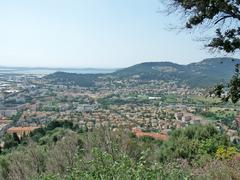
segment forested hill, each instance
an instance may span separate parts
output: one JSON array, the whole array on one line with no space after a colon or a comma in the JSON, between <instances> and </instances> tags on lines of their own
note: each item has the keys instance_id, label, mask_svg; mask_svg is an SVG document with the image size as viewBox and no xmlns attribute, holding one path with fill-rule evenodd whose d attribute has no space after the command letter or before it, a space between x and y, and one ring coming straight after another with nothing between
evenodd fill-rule
<instances>
[{"instance_id":1,"label":"forested hill","mask_svg":"<svg viewBox=\"0 0 240 180\"><path fill-rule=\"evenodd\" d=\"M86 87L94 86L97 81L99 77L111 76L111 78L123 79L128 78L135 78L143 81L154 80L177 81L181 83L186 83L193 87L203 87L210 86L217 83L226 81L230 79L234 73L235 64L240 64L240 59L226 58L212 58L210 59L206 59L198 63L193 63L186 65L181 65L169 62L147 62L139 64L126 68L117 71L112 73L106 74L79 74L58 72L47 76L45 78L59 84L65 84L72 85L70 84L78 85Z\"/></svg>"}]
</instances>

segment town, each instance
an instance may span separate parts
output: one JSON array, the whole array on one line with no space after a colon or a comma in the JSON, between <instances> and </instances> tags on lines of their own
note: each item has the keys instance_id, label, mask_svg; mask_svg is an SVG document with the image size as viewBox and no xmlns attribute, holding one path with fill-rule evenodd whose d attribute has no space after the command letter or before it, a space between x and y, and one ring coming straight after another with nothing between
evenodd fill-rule
<instances>
[{"instance_id":1,"label":"town","mask_svg":"<svg viewBox=\"0 0 240 180\"><path fill-rule=\"evenodd\" d=\"M134 78L126 80L118 80L106 78L96 83L97 87L87 87L59 85L53 84L43 77L45 75L23 74L0 74L0 138L7 134L16 135L20 138L41 127L45 127L49 123L53 121L70 121L84 132L103 127L109 127L112 131L116 131L120 128L128 129L134 133L144 132L155 133L163 135L162 140L167 140L169 133L174 130L184 128L190 125L205 125L210 123L215 125L218 129L225 132L230 138L232 142L239 142L240 139L238 135L237 128L240 124L238 116L238 109L233 105L222 104L219 99L206 97L207 90L202 88L191 88L186 85L179 85L174 82L152 81L141 83ZM5 142L1 141L2 149ZM220 112L223 116L215 115Z\"/></svg>"}]
</instances>

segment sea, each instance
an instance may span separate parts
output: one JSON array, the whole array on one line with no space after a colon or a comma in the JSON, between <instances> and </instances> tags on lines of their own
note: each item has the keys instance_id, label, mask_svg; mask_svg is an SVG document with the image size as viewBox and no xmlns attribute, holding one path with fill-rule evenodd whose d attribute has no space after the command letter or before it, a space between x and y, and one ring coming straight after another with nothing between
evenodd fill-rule
<instances>
[{"instance_id":1,"label":"sea","mask_svg":"<svg viewBox=\"0 0 240 180\"><path fill-rule=\"evenodd\" d=\"M119 69L112 69L94 68L0 68L0 74L46 74L44 75L51 74L57 72L64 72L82 74L105 74L114 72L118 70Z\"/></svg>"}]
</instances>

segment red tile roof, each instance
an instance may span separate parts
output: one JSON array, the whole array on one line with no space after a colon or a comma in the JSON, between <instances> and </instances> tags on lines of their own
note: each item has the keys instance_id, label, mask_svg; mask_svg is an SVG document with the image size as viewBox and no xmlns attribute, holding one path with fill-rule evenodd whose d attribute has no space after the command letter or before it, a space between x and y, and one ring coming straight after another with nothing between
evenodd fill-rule
<instances>
[{"instance_id":1,"label":"red tile roof","mask_svg":"<svg viewBox=\"0 0 240 180\"><path fill-rule=\"evenodd\" d=\"M11 128L10 128L6 131L9 133L17 133L30 132L36 129L41 128L39 127L13 127Z\"/></svg>"},{"instance_id":2,"label":"red tile roof","mask_svg":"<svg viewBox=\"0 0 240 180\"><path fill-rule=\"evenodd\" d=\"M143 133L141 129L133 129L133 132L138 138L143 137L151 137L155 139L163 141L167 141L169 138L169 136L167 134L163 133L156 133L144 132Z\"/></svg>"}]
</instances>

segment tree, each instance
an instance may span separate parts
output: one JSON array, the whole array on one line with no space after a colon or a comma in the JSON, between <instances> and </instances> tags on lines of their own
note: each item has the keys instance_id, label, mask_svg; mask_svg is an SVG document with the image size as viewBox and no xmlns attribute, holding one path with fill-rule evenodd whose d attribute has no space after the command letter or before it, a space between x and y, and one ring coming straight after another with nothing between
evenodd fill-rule
<instances>
[{"instance_id":1,"label":"tree","mask_svg":"<svg viewBox=\"0 0 240 180\"><path fill-rule=\"evenodd\" d=\"M231 100L233 103L237 103L240 99L240 65L238 64L237 64L235 69L235 73L233 77L232 78L229 83L228 83L224 86L223 84L217 85L212 92L209 93L212 94L213 94L220 98L222 98L223 101L227 101Z\"/></svg>"},{"instance_id":2,"label":"tree","mask_svg":"<svg viewBox=\"0 0 240 180\"><path fill-rule=\"evenodd\" d=\"M171 12L182 12L187 18L185 24L185 28L189 29L193 29L202 25L208 28L214 28L216 32L216 36L211 38L210 42L208 42L206 46L210 48L215 49L229 53L233 53L240 50L240 0L170 0L168 4ZM234 104L240 100L240 68L238 64L236 67L235 74L227 85L219 85L214 89L213 93L219 97L226 93L227 94L222 99L226 101L231 100Z\"/></svg>"},{"instance_id":3,"label":"tree","mask_svg":"<svg viewBox=\"0 0 240 180\"><path fill-rule=\"evenodd\" d=\"M18 146L18 145L20 142L20 140L16 134L14 133L13 135L7 134L4 135L3 139L4 145L4 149L10 149L14 147Z\"/></svg>"},{"instance_id":4,"label":"tree","mask_svg":"<svg viewBox=\"0 0 240 180\"><path fill-rule=\"evenodd\" d=\"M239 25L240 19L240 0L170 0L168 5L170 6L171 11L181 11L187 18L185 25L186 29L192 29L201 25L206 24L209 28L211 27L215 28L216 34L207 45L209 47L215 48L228 53L236 51L240 49L240 29Z\"/></svg>"}]
</instances>

